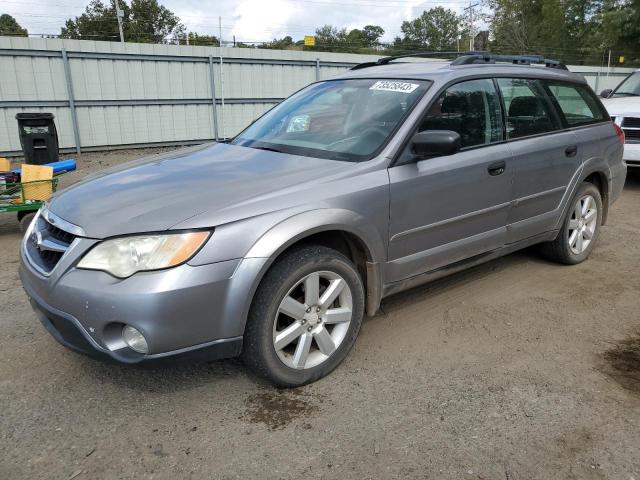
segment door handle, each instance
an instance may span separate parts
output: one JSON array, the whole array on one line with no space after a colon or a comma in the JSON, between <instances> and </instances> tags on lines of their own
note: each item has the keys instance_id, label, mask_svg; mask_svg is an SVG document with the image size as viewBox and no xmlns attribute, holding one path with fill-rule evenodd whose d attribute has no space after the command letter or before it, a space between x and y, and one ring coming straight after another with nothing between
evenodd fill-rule
<instances>
[{"instance_id":1,"label":"door handle","mask_svg":"<svg viewBox=\"0 0 640 480\"><path fill-rule=\"evenodd\" d=\"M491 176L495 176L500 175L504 172L506 168L506 164L505 161L499 161L501 162L496 162L489 165L488 168L488 172Z\"/></svg>"},{"instance_id":2,"label":"door handle","mask_svg":"<svg viewBox=\"0 0 640 480\"><path fill-rule=\"evenodd\" d=\"M568 157L575 157L577 153L577 146L575 145L574 145L567 147L565 150L565 155Z\"/></svg>"}]
</instances>

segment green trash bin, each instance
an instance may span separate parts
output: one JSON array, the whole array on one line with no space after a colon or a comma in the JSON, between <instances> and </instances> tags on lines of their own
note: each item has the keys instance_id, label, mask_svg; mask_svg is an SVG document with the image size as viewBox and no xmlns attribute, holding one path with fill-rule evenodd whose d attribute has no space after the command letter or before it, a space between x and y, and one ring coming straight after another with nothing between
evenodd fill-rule
<instances>
[{"instance_id":1,"label":"green trash bin","mask_svg":"<svg viewBox=\"0 0 640 480\"><path fill-rule=\"evenodd\" d=\"M16 117L18 124L20 140L26 164L40 165L59 161L59 155L58 138L54 120L54 115L50 113L36 112L38 113L17 113Z\"/></svg>"}]
</instances>

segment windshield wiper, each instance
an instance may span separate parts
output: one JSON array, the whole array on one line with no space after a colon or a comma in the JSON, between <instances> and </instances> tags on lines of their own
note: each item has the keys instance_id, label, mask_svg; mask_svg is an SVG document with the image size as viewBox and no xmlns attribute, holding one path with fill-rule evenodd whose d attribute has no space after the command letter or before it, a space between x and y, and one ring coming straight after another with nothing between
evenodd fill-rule
<instances>
[{"instance_id":1,"label":"windshield wiper","mask_svg":"<svg viewBox=\"0 0 640 480\"><path fill-rule=\"evenodd\" d=\"M632 92L614 92L613 96L617 95L626 96L640 96L640 94Z\"/></svg>"},{"instance_id":2,"label":"windshield wiper","mask_svg":"<svg viewBox=\"0 0 640 480\"><path fill-rule=\"evenodd\" d=\"M252 148L266 151L270 151L278 153L286 153L281 150L272 147L260 146L258 147L250 147Z\"/></svg>"}]
</instances>

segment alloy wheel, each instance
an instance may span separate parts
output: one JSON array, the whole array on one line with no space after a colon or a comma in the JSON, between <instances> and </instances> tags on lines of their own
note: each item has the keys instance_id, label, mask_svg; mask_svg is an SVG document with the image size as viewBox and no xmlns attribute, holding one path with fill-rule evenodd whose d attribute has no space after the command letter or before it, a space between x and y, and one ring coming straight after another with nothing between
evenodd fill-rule
<instances>
[{"instance_id":1,"label":"alloy wheel","mask_svg":"<svg viewBox=\"0 0 640 480\"><path fill-rule=\"evenodd\" d=\"M290 368L299 369L313 368L329 359L345 339L352 317L353 300L350 288L346 281L337 273L329 271L318 271L310 274L301 279L289 290L280 303L273 326L273 345L280 360Z\"/></svg>"},{"instance_id":2,"label":"alloy wheel","mask_svg":"<svg viewBox=\"0 0 640 480\"><path fill-rule=\"evenodd\" d=\"M598 210L597 204L594 198L590 195L585 195L576 201L572 215L569 221L567 241L571 250L574 254L579 255L586 251L594 237L597 226Z\"/></svg>"}]
</instances>

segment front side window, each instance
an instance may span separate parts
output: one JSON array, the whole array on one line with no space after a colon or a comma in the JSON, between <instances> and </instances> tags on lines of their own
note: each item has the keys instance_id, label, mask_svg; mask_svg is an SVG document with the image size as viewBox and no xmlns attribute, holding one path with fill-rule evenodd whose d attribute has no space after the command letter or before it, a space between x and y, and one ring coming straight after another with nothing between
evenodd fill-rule
<instances>
[{"instance_id":1,"label":"front side window","mask_svg":"<svg viewBox=\"0 0 640 480\"><path fill-rule=\"evenodd\" d=\"M502 140L502 122L500 106L500 102L492 80L488 79L479 79L458 83L446 89L429 108L419 127L420 132L428 130L451 130L460 133L462 148L489 144Z\"/></svg>"},{"instance_id":2,"label":"front side window","mask_svg":"<svg viewBox=\"0 0 640 480\"><path fill-rule=\"evenodd\" d=\"M585 87L581 86L548 82L547 84L550 91L561 110L569 126L575 126L592 123L605 120L608 117L590 91Z\"/></svg>"},{"instance_id":3,"label":"front side window","mask_svg":"<svg viewBox=\"0 0 640 480\"><path fill-rule=\"evenodd\" d=\"M359 161L370 159L386 142L430 85L428 81L414 80L350 79L328 81L314 84L288 98L259 119L235 138L231 143L237 145L253 148L277 151L299 155L336 160Z\"/></svg>"},{"instance_id":4,"label":"front side window","mask_svg":"<svg viewBox=\"0 0 640 480\"><path fill-rule=\"evenodd\" d=\"M562 128L553 110L552 106L545 92L542 84L539 80L512 78L499 78L497 80L504 103L504 110L506 114L506 127L507 139L512 139L554 131Z\"/></svg>"},{"instance_id":5,"label":"front side window","mask_svg":"<svg viewBox=\"0 0 640 480\"><path fill-rule=\"evenodd\" d=\"M627 77L614 91L611 95L611 97L619 97L636 96L640 96L640 72L635 72Z\"/></svg>"}]
</instances>

